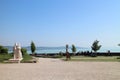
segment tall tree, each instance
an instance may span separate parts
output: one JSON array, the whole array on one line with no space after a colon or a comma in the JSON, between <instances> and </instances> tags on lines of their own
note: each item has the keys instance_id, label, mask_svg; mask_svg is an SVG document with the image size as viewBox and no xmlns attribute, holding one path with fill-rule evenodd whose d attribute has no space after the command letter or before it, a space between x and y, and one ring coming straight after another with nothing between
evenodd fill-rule
<instances>
[{"instance_id":1,"label":"tall tree","mask_svg":"<svg viewBox=\"0 0 120 80\"><path fill-rule=\"evenodd\" d=\"M94 52L97 52L101 47L101 45L98 45L99 41L97 40L95 40L92 45L91 47Z\"/></svg>"},{"instance_id":2,"label":"tall tree","mask_svg":"<svg viewBox=\"0 0 120 80\"><path fill-rule=\"evenodd\" d=\"M36 49L36 47L33 41L31 43L31 51L33 55Z\"/></svg>"},{"instance_id":3,"label":"tall tree","mask_svg":"<svg viewBox=\"0 0 120 80\"><path fill-rule=\"evenodd\" d=\"M76 51L77 51L75 46L76 45L72 44L72 48L71 49L73 54L75 55Z\"/></svg>"}]
</instances>

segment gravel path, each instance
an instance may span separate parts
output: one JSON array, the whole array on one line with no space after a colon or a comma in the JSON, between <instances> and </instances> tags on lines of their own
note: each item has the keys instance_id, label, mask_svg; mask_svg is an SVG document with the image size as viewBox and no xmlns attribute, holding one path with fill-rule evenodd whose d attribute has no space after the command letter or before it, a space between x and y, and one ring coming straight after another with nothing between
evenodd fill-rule
<instances>
[{"instance_id":1,"label":"gravel path","mask_svg":"<svg viewBox=\"0 0 120 80\"><path fill-rule=\"evenodd\" d=\"M0 64L0 80L120 80L120 63L118 62L76 62L66 61L62 61L58 59L43 58L39 58L39 62L37 63L29 63L11 64Z\"/></svg>"}]
</instances>

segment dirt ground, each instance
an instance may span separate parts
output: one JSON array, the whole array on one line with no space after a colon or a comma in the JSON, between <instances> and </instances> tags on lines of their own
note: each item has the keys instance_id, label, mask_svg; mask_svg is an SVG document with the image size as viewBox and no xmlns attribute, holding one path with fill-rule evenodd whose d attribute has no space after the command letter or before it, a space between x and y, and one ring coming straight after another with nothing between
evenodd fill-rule
<instances>
[{"instance_id":1,"label":"dirt ground","mask_svg":"<svg viewBox=\"0 0 120 80\"><path fill-rule=\"evenodd\" d=\"M58 59L43 58L39 58L39 62L37 63L24 63L16 64L18 63L10 64L0 64L0 80L120 80L120 62L78 62L66 61L62 61Z\"/></svg>"}]
</instances>

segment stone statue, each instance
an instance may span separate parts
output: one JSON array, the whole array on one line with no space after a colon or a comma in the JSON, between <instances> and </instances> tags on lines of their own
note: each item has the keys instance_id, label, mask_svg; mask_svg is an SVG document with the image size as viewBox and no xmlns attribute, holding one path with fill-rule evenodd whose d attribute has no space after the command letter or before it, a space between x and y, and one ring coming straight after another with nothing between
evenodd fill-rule
<instances>
[{"instance_id":1,"label":"stone statue","mask_svg":"<svg viewBox=\"0 0 120 80\"><path fill-rule=\"evenodd\" d=\"M16 59L21 60L22 58L22 56L20 44L15 43L15 45L13 49L14 55L14 59Z\"/></svg>"},{"instance_id":2,"label":"stone statue","mask_svg":"<svg viewBox=\"0 0 120 80\"><path fill-rule=\"evenodd\" d=\"M14 58L13 59L9 59L10 62L16 62L21 63L19 62L23 59L22 56L21 48L20 44L15 43L14 47L13 48Z\"/></svg>"}]
</instances>

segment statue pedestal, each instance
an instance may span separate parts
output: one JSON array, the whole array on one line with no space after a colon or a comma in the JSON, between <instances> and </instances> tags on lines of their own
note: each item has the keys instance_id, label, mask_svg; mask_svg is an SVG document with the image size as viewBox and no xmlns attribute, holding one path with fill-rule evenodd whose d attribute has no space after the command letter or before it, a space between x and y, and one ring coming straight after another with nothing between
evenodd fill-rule
<instances>
[{"instance_id":1,"label":"statue pedestal","mask_svg":"<svg viewBox=\"0 0 120 80\"><path fill-rule=\"evenodd\" d=\"M23 59L22 58L20 59L9 59L9 62L16 63L21 63L19 62Z\"/></svg>"}]
</instances>

